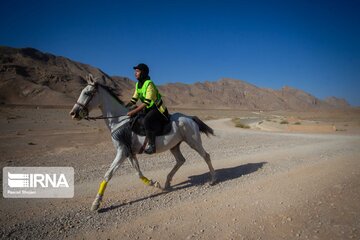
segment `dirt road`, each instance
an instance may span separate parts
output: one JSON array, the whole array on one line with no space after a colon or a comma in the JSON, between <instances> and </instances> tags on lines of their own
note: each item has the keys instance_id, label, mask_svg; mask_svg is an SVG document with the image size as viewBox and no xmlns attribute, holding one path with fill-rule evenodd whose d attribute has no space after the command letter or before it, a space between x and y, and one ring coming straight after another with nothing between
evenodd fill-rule
<instances>
[{"instance_id":1,"label":"dirt road","mask_svg":"<svg viewBox=\"0 0 360 240\"><path fill-rule=\"evenodd\" d=\"M181 148L187 161L173 179L174 190L166 193L158 189L143 185L137 178L134 171L126 162L108 185L102 207L97 213L89 210L101 179L113 158L114 151L109 141L101 138L99 143L93 143L92 134L84 134L76 137L78 143L82 141L91 141L92 145L76 145L60 148L43 155L32 154L22 158L15 154L18 163L58 166L73 166L75 170L75 197L71 199L0 199L1 226L0 237L14 239L40 238L49 239L65 238L74 239L257 239L360 239L360 135L277 133L245 130L233 127L229 119L206 121L215 130L216 136L211 138L203 137L204 147L210 153L220 183L210 187L206 182L209 176L207 166L200 156L183 144ZM162 183L175 161L169 153L152 156L139 156L141 168L146 176Z\"/></svg>"}]
</instances>

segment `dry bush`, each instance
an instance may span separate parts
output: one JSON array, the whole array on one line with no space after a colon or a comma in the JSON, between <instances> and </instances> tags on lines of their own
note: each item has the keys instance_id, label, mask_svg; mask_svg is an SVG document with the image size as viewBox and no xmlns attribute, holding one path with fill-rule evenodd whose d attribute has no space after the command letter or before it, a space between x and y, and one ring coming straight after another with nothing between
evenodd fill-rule
<instances>
[{"instance_id":1,"label":"dry bush","mask_svg":"<svg viewBox=\"0 0 360 240\"><path fill-rule=\"evenodd\" d=\"M233 118L232 121L235 125L235 127L244 128L244 129L248 129L251 127L241 122L242 121L238 118Z\"/></svg>"}]
</instances>

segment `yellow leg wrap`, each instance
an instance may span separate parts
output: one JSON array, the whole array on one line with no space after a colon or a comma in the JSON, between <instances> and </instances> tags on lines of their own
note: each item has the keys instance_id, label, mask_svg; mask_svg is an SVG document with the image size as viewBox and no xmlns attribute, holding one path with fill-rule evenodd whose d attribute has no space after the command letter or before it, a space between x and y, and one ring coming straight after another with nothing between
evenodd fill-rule
<instances>
[{"instance_id":1,"label":"yellow leg wrap","mask_svg":"<svg viewBox=\"0 0 360 240\"><path fill-rule=\"evenodd\" d=\"M147 178L143 176L142 175L141 179L145 185L150 185L151 184L151 180L150 180Z\"/></svg>"},{"instance_id":2,"label":"yellow leg wrap","mask_svg":"<svg viewBox=\"0 0 360 240\"><path fill-rule=\"evenodd\" d=\"M107 185L107 182L104 180L103 180L100 185L98 192L99 195L102 196L103 196L105 190Z\"/></svg>"}]
</instances>

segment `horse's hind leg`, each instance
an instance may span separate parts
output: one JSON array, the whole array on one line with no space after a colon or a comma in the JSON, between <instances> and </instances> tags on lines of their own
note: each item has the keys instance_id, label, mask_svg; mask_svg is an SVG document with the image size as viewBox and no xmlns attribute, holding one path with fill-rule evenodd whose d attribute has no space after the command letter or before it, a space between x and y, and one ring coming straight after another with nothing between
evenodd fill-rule
<instances>
[{"instance_id":1,"label":"horse's hind leg","mask_svg":"<svg viewBox=\"0 0 360 240\"><path fill-rule=\"evenodd\" d=\"M203 149L203 150L205 153L206 154L201 155L199 151L199 154L203 157L209 168L211 176L211 180L210 185L212 185L216 184L216 174L214 169L212 165L211 159L209 154ZM201 147L202 149L202 146Z\"/></svg>"},{"instance_id":2,"label":"horse's hind leg","mask_svg":"<svg viewBox=\"0 0 360 240\"><path fill-rule=\"evenodd\" d=\"M173 177L180 167L184 164L185 160L185 159L180 150L180 143L171 149L170 150L173 155L174 155L176 162L176 164L170 172L167 177L166 182L164 188L166 190L170 189L170 182L171 182Z\"/></svg>"},{"instance_id":3,"label":"horse's hind leg","mask_svg":"<svg viewBox=\"0 0 360 240\"><path fill-rule=\"evenodd\" d=\"M200 156L202 156L207 164L210 171L211 178L210 185L212 185L216 184L216 174L214 168L213 168L210 156L205 150L202 145L202 140L201 142L200 134L196 134L192 136L197 136L196 137L196 139L195 139L192 137L191 138L186 140L186 141L191 148L198 152Z\"/></svg>"}]
</instances>

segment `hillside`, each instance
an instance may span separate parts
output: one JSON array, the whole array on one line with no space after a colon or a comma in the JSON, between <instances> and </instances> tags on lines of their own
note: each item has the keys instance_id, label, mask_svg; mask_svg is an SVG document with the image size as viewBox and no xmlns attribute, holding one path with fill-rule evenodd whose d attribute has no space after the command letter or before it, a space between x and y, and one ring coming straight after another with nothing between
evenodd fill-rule
<instances>
[{"instance_id":1,"label":"hillside","mask_svg":"<svg viewBox=\"0 0 360 240\"><path fill-rule=\"evenodd\" d=\"M25 48L19 49L7 47L0 47L0 102L4 104L68 106L72 105L86 83L85 78L89 72L100 78L100 82L116 90L119 97L126 102L131 98L135 83L128 78L108 75L99 69L86 64L76 62L64 57L41 52L32 48ZM350 107L346 100L334 97L330 97L323 101L303 91L289 87L284 87L279 90L260 88L244 81L226 78L213 82L200 82L193 84L174 83L158 86L168 106L174 107L199 108L232 108L248 110L315 110Z\"/></svg>"},{"instance_id":2,"label":"hillside","mask_svg":"<svg viewBox=\"0 0 360 240\"><path fill-rule=\"evenodd\" d=\"M328 109L336 107L350 107L347 103L339 103L335 100L331 102L322 101L311 95L303 91L288 87L285 87L280 90L274 90L261 88L240 80L225 78L215 82L196 83L191 85L178 83L174 84L170 84L160 87L161 91L166 96L169 103L174 106L191 107L197 107L210 106L213 108L232 108L248 110L305 110Z\"/></svg>"},{"instance_id":3,"label":"hillside","mask_svg":"<svg viewBox=\"0 0 360 240\"><path fill-rule=\"evenodd\" d=\"M97 77L101 77L101 83L118 90L118 95L122 94L121 90L123 86L131 85L131 81L126 78L117 78L113 79L99 69L88 65L73 61L64 57L56 56L47 53L43 53L35 49L29 48L18 49L5 47L0 47L0 102L9 104L46 105L72 105L82 89L86 84L85 77L90 73Z\"/></svg>"}]
</instances>

